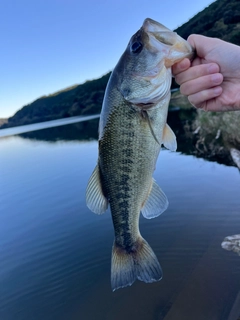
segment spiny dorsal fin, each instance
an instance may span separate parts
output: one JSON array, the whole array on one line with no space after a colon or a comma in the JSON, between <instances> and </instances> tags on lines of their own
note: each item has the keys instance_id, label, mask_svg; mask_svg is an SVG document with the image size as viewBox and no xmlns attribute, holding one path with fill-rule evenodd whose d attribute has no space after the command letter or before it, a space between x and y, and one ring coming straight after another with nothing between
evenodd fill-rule
<instances>
[{"instance_id":1,"label":"spiny dorsal fin","mask_svg":"<svg viewBox=\"0 0 240 320\"><path fill-rule=\"evenodd\" d=\"M174 133L168 124L166 124L163 131L163 139L162 143L163 143L165 147L171 151L176 151L177 147L176 137Z\"/></svg>"},{"instance_id":2,"label":"spiny dorsal fin","mask_svg":"<svg viewBox=\"0 0 240 320\"><path fill-rule=\"evenodd\" d=\"M150 189L148 197L145 202L142 209L141 210L142 213L145 218L150 219L154 218L158 216L166 210L168 206L168 200L165 194L158 185L154 179L153 178L151 189Z\"/></svg>"},{"instance_id":3,"label":"spiny dorsal fin","mask_svg":"<svg viewBox=\"0 0 240 320\"><path fill-rule=\"evenodd\" d=\"M86 203L89 209L95 213L100 214L104 213L107 209L108 205L108 201L106 197L104 196L101 183L100 178L99 166L97 165L94 170L89 180L88 185L86 191Z\"/></svg>"}]
</instances>

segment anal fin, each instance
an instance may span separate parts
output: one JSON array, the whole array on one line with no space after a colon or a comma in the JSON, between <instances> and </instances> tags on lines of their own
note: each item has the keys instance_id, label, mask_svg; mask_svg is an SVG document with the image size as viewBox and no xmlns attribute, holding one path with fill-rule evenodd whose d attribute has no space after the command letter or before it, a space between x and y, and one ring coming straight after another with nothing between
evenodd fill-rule
<instances>
[{"instance_id":1,"label":"anal fin","mask_svg":"<svg viewBox=\"0 0 240 320\"><path fill-rule=\"evenodd\" d=\"M153 178L151 189L150 189L148 197L145 202L141 210L142 213L145 218L150 219L157 217L167 209L169 203L167 198L165 194L162 190L158 185L154 179Z\"/></svg>"}]
</instances>

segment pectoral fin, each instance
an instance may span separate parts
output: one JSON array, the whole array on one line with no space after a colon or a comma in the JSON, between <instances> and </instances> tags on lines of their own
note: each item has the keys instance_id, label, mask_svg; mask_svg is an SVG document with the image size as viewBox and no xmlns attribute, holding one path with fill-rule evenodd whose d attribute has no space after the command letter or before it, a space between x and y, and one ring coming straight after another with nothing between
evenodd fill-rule
<instances>
[{"instance_id":1,"label":"pectoral fin","mask_svg":"<svg viewBox=\"0 0 240 320\"><path fill-rule=\"evenodd\" d=\"M104 213L107 209L108 205L108 201L106 197L104 196L101 183L100 177L99 166L97 165L94 170L89 180L88 185L86 191L86 203L89 209L95 213L100 214Z\"/></svg>"},{"instance_id":2,"label":"pectoral fin","mask_svg":"<svg viewBox=\"0 0 240 320\"><path fill-rule=\"evenodd\" d=\"M152 185L150 190L149 195L143 206L141 210L142 213L145 218L150 219L154 218L158 216L166 210L168 206L168 200L166 196L153 178L152 183Z\"/></svg>"},{"instance_id":3,"label":"pectoral fin","mask_svg":"<svg viewBox=\"0 0 240 320\"><path fill-rule=\"evenodd\" d=\"M166 124L163 131L163 142L162 142L166 148L172 151L176 151L177 147L176 137L174 133L171 128L170 128L168 124Z\"/></svg>"}]
</instances>

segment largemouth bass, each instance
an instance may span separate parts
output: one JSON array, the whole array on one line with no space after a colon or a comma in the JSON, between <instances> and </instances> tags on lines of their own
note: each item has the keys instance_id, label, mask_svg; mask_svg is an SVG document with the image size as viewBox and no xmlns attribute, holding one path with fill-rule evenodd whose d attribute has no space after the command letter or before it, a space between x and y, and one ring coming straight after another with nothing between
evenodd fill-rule
<instances>
[{"instance_id":1,"label":"largemouth bass","mask_svg":"<svg viewBox=\"0 0 240 320\"><path fill-rule=\"evenodd\" d=\"M110 204L115 236L112 252L111 275L112 290L131 285L137 279L146 282L153 282L162 279L162 271L159 263L148 243L144 240L139 231L139 216L141 211L145 218L150 219L158 216L168 208L168 202L167 197L152 177L160 149L162 144L170 150L176 150L177 146L175 135L166 122L170 97L171 73L171 66L185 57L192 57L192 48L188 43L176 34L159 23L147 18L138 32L133 35L126 49L112 73L106 89L99 125L99 155L97 164L88 184L86 194L86 200L88 208L98 214L104 213Z\"/></svg>"}]
</instances>

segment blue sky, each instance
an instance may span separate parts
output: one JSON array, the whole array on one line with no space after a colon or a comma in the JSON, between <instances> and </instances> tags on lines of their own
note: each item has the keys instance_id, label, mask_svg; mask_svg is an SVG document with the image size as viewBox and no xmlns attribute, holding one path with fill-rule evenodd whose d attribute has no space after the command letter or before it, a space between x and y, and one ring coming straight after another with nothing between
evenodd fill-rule
<instances>
[{"instance_id":1,"label":"blue sky","mask_svg":"<svg viewBox=\"0 0 240 320\"><path fill-rule=\"evenodd\" d=\"M141 26L144 19L148 17L155 19L169 28L174 29L186 22L197 13L214 1L206 0L197 1L187 0L169 0L165 1L157 0L124 0L120 1L112 0L12 0L0 0L0 38L1 44L0 85L0 118L8 117L12 115L23 106L42 96L52 93L72 85L82 83L86 80L97 78L113 69L121 55L125 49L130 38Z\"/></svg>"}]
</instances>

